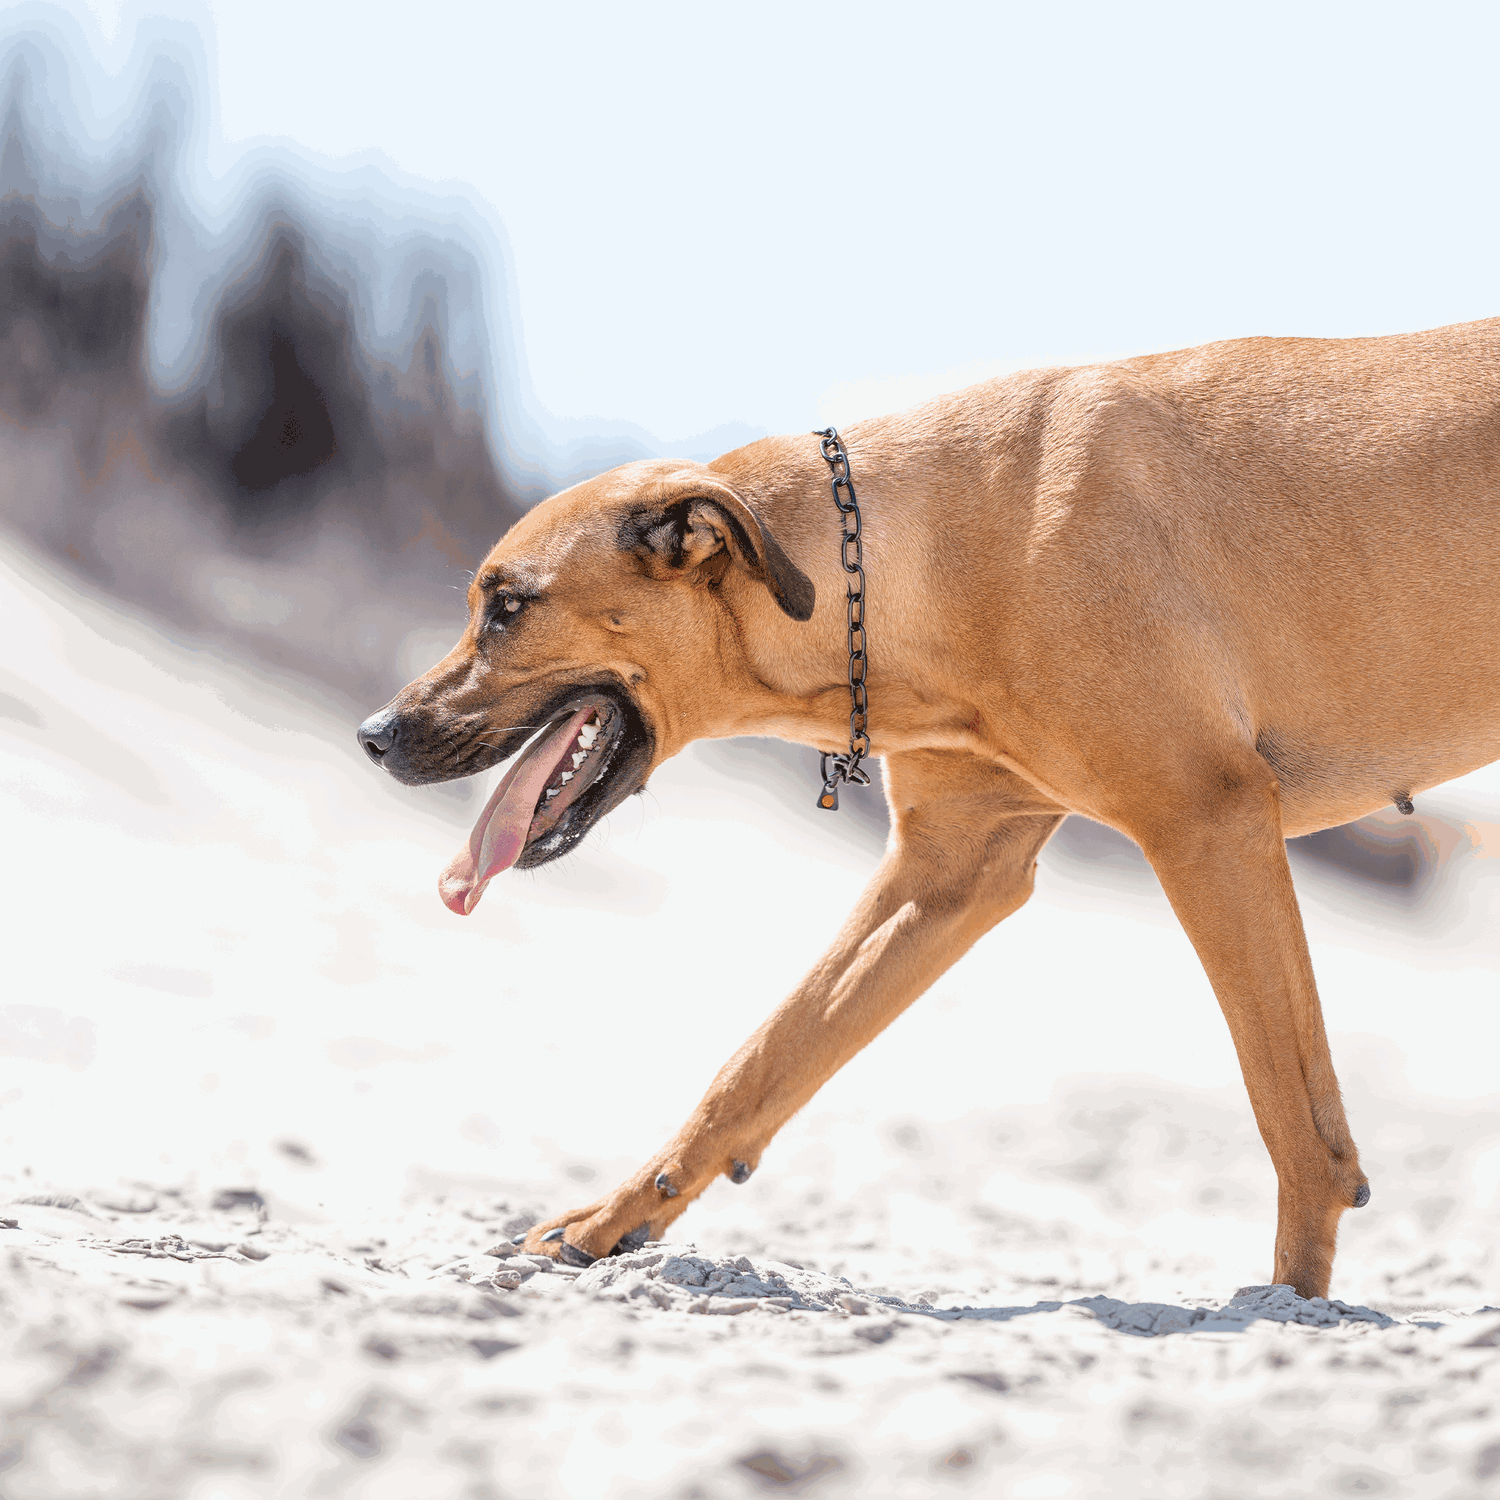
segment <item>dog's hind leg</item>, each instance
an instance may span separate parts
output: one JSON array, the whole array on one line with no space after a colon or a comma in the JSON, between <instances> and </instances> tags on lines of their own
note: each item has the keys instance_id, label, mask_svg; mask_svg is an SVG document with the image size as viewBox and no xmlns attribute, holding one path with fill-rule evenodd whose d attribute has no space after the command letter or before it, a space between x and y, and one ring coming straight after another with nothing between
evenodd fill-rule
<instances>
[{"instance_id":1,"label":"dog's hind leg","mask_svg":"<svg viewBox=\"0 0 1500 1500\"><path fill-rule=\"evenodd\" d=\"M1277 781L1269 766L1249 749L1223 749L1216 764L1176 786L1154 786L1136 818L1121 818L1145 850L1210 979L1231 1031L1257 1123L1277 1172L1279 1193L1274 1279L1307 1297L1327 1295L1339 1217L1346 1209L1367 1203L1370 1194L1344 1112L1286 855Z\"/></svg>"},{"instance_id":2,"label":"dog's hind leg","mask_svg":"<svg viewBox=\"0 0 1500 1500\"><path fill-rule=\"evenodd\" d=\"M963 754L923 751L889 758L885 778L895 820L890 849L831 949L796 990L725 1066L687 1123L663 1150L607 1198L538 1226L526 1235L526 1247L579 1265L616 1247L656 1237L720 1174L741 1182L755 1169L768 1142L832 1074L875 1037L988 929L1022 905L1031 894L1037 854L1061 818L1061 812L1012 774Z\"/></svg>"}]
</instances>

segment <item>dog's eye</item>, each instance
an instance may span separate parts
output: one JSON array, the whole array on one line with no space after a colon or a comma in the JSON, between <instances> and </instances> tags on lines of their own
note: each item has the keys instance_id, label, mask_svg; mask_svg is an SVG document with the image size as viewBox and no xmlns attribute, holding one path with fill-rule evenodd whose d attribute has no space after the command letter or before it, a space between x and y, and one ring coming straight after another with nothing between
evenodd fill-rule
<instances>
[{"instance_id":1,"label":"dog's eye","mask_svg":"<svg viewBox=\"0 0 1500 1500\"><path fill-rule=\"evenodd\" d=\"M490 629L503 631L507 623L515 617L529 600L511 595L498 595L495 600L490 617Z\"/></svg>"}]
</instances>

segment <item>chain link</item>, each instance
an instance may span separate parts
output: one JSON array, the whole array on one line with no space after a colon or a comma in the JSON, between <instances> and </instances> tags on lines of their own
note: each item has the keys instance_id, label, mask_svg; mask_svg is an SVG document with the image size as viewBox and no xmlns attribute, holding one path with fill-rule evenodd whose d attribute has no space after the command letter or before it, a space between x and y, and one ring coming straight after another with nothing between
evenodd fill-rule
<instances>
[{"instance_id":1,"label":"chain link","mask_svg":"<svg viewBox=\"0 0 1500 1500\"><path fill-rule=\"evenodd\" d=\"M839 511L842 535L841 560L846 577L849 663L848 676L851 703L849 749L846 753L822 753L823 788L816 805L826 810L838 810L838 784L870 785L870 774L861 768L861 762L870 752L866 681L868 658L865 624L865 579L862 556L862 520L853 484L847 451L835 428L831 427L813 433L820 438L820 454L830 467L833 499Z\"/></svg>"}]
</instances>

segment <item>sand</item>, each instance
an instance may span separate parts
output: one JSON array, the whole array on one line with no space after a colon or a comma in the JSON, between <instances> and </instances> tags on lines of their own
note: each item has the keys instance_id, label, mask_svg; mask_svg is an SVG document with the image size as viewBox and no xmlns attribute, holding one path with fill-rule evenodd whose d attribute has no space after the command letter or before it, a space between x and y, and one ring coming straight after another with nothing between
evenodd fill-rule
<instances>
[{"instance_id":1,"label":"sand","mask_svg":"<svg viewBox=\"0 0 1500 1500\"><path fill-rule=\"evenodd\" d=\"M1393 897L1297 867L1335 1054L1375 1195L1347 1218L1331 1303L1305 1303L1265 1283L1276 1192L1210 992L1159 894L1128 856L1077 837L1045 855L1037 899L983 942L786 1129L746 1187L718 1184L662 1244L574 1275L513 1256L504 1241L532 1218L596 1196L675 1128L723 1059L819 952L876 858L870 837L813 812L745 753L695 747L564 863L492 888L472 919L443 911L434 886L485 792L404 792L360 763L348 725L307 696L88 599L17 552L0 573L13 652L0 673L9 980L0 1010L0 1496L53 1497L923 1496L1483 1495L1500 1480L1500 1274L1493 1251L1500 1175L1492 1059L1497 966L1496 784L1482 774L1427 800L1471 839L1431 885Z\"/></svg>"},{"instance_id":2,"label":"sand","mask_svg":"<svg viewBox=\"0 0 1500 1500\"><path fill-rule=\"evenodd\" d=\"M1477 1495L1500 1469L1500 1427L1492 1404L1500 1371L1500 1309L1463 1307L1403 1318L1264 1285L1202 1302L1165 1303L1076 1294L1078 1278L1026 1302L920 1290L922 1262L856 1247L830 1222L804 1232L830 1264L883 1262L891 1274L877 1286L787 1258L727 1253L684 1242L658 1245L575 1272L482 1253L524 1214L511 1199L457 1193L415 1200L403 1213L357 1225L292 1226L247 1206L217 1211L187 1195L140 1194L128 1216L68 1197L3 1208L5 1349L0 1385L9 1424L1 1454L6 1495L383 1496L930 1495L966 1489L1022 1495ZM948 1256L927 1281L985 1283L984 1257L960 1271ZM1029 1257L1036 1269L1076 1260L1065 1240Z\"/></svg>"}]
</instances>

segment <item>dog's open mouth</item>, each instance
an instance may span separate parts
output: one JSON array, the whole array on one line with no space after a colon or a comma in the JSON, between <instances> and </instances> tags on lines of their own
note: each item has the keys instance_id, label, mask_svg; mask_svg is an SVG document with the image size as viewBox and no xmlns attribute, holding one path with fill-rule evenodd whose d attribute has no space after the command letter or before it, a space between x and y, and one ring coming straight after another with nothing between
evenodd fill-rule
<instances>
[{"instance_id":1,"label":"dog's open mouth","mask_svg":"<svg viewBox=\"0 0 1500 1500\"><path fill-rule=\"evenodd\" d=\"M600 796L605 775L615 761L627 728L622 712L602 697L552 720L505 775L479 817L467 843L439 878L439 891L445 905L462 916L471 913L492 878L515 865L527 851L535 851L525 864L541 863L571 846L612 798Z\"/></svg>"}]
</instances>

